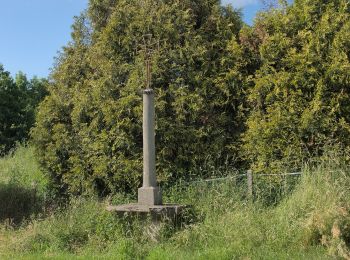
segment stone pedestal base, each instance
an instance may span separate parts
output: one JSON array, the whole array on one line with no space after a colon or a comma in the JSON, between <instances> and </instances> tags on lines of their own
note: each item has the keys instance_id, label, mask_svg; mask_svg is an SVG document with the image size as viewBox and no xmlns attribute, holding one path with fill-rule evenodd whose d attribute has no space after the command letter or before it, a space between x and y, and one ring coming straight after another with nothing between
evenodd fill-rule
<instances>
[{"instance_id":1,"label":"stone pedestal base","mask_svg":"<svg viewBox=\"0 0 350 260\"><path fill-rule=\"evenodd\" d=\"M177 216L181 215L181 211L187 207L183 205L172 204L158 205L151 206L138 204L139 203L133 203L129 204L114 206L107 206L107 211L114 212L120 216L130 215L151 216L153 221L159 221L165 219L172 220L176 220Z\"/></svg>"},{"instance_id":2,"label":"stone pedestal base","mask_svg":"<svg viewBox=\"0 0 350 260\"><path fill-rule=\"evenodd\" d=\"M156 205L162 205L162 199L161 190L157 187L142 187L138 189L138 204L143 205L151 205L149 206Z\"/></svg>"},{"instance_id":3,"label":"stone pedestal base","mask_svg":"<svg viewBox=\"0 0 350 260\"><path fill-rule=\"evenodd\" d=\"M145 220L144 232L148 235L150 239L154 241L158 241L161 229L166 225L172 225L177 228L181 226L182 222L182 217L181 217L183 210L188 207L182 205L170 204L149 206L147 205L141 205L137 203L132 203L130 204L114 206L108 206L107 210L115 214L119 217L125 218L129 220L129 221L136 217L136 218ZM150 222L146 221L150 219Z\"/></svg>"}]
</instances>

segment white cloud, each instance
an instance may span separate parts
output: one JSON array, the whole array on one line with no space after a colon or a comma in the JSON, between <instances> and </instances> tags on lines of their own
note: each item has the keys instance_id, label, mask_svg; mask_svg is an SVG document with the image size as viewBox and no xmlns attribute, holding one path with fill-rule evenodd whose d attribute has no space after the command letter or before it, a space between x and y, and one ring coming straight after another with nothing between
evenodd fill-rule
<instances>
[{"instance_id":1,"label":"white cloud","mask_svg":"<svg viewBox=\"0 0 350 260\"><path fill-rule=\"evenodd\" d=\"M258 0L222 0L222 2L224 5L228 4L232 4L232 6L237 8L244 7L250 5L254 5L258 4Z\"/></svg>"}]
</instances>

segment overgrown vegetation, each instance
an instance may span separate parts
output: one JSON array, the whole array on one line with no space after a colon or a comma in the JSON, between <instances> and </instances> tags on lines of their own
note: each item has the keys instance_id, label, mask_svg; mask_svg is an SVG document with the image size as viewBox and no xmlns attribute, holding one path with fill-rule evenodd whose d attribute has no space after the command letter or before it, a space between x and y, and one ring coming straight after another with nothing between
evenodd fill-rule
<instances>
[{"instance_id":1,"label":"overgrown vegetation","mask_svg":"<svg viewBox=\"0 0 350 260\"><path fill-rule=\"evenodd\" d=\"M77 17L72 27L72 40L59 55L50 81L35 79L28 81L22 72L13 79L0 65L0 155L4 155L0 160L0 259L57 257L64 259L76 257L135 259L287 259L350 258L350 214L349 133L350 9L350 0L296 0L290 5L286 1L258 15L253 26L247 26L242 21L240 12L230 7L222 7L219 0L90 0L88 9ZM164 201L193 205L183 215L183 225L179 227L164 222L155 234L151 221L117 217L105 210L107 203L125 203L135 200L135 193L140 184L142 171L141 148L141 98L137 93L144 85L144 54L139 48L145 38L153 40L154 45L152 86L157 95L156 110L157 174L164 193ZM237 171L250 166L256 175L253 199L247 197L244 177L235 179ZM269 177L257 174L262 172L277 173L303 170L301 178L277 176ZM37 119L32 131L33 143L27 146L17 144L27 138L36 113ZM228 175L233 177L223 182L200 182L203 178ZM36 111L36 106L47 96Z\"/></svg>"},{"instance_id":2,"label":"overgrown vegetation","mask_svg":"<svg viewBox=\"0 0 350 260\"><path fill-rule=\"evenodd\" d=\"M348 148L349 109L347 104L350 66L349 29L349 0L320 1L302 0L282 4L259 14L251 27L243 24L240 12L229 7L222 7L219 0L201 1L162 1L154 0L132 1L90 1L88 9L78 17L73 25L72 40L63 50L53 71L49 97L41 104L33 135L41 164L48 172L58 194L73 195L98 193L101 197L118 192L134 192L140 185L142 169L141 154L141 98L138 92L144 87L144 54L141 50L144 38L151 34L154 45L152 86L156 92L157 136L157 169L159 182L171 184L180 178L190 180L205 160L218 167L226 163L232 168L250 167L259 172L268 171L278 172L282 169L300 170L301 162L311 157L322 156L325 145L339 143Z\"/></svg>"},{"instance_id":3,"label":"overgrown vegetation","mask_svg":"<svg viewBox=\"0 0 350 260\"><path fill-rule=\"evenodd\" d=\"M18 146L18 148L6 156L0 159L0 222L6 221L10 224L16 225L21 224L23 220L28 220L34 213L34 215L43 211L45 200L49 201L49 181L40 169L37 161L34 155L34 148L32 147Z\"/></svg>"},{"instance_id":4,"label":"overgrown vegetation","mask_svg":"<svg viewBox=\"0 0 350 260\"><path fill-rule=\"evenodd\" d=\"M150 240L149 224L141 223L136 220L118 218L104 209L108 202L123 203L131 200L120 194L107 200L86 197L73 199L67 206L32 219L25 225L15 228L7 223L1 225L0 234L0 258L7 259L56 257L67 259L75 257L90 258L95 257L109 259L231 259L239 258L266 259L333 259L333 257L350 258L350 203L350 179L349 170L339 153L329 155L314 168L306 167L299 183L294 190L275 206L266 206L266 201L261 201L257 195L253 202L247 199L244 186L231 182L180 184L165 192L165 201L193 205L194 214L187 214L186 226L178 229L164 225L159 233L157 242Z\"/></svg>"},{"instance_id":5,"label":"overgrown vegetation","mask_svg":"<svg viewBox=\"0 0 350 260\"><path fill-rule=\"evenodd\" d=\"M154 45L152 86L156 92L157 136L157 169L159 181L170 183L180 178L188 179L194 165L200 165L205 159L209 158L219 165L235 157L238 147L234 146L232 140L236 140L244 126L239 124L242 113L239 101L243 92L239 84L231 83L230 91L226 86L225 79L221 78L227 67L223 62L228 53L226 49L227 42L238 35L242 23L239 12L231 8L221 7L217 0L203 1L155 1L151 0L137 1L124 1L91 1L87 14L82 14L73 25L73 41L65 48L53 73L54 84L50 88L50 95L40 107L37 125L32 134L39 149L40 161L49 172L56 183L59 192L77 194L97 192L103 195L119 191L132 192L140 185L142 170L141 96L137 93L144 87L144 53L141 51L144 37L151 33Z\"/></svg>"},{"instance_id":6,"label":"overgrown vegetation","mask_svg":"<svg viewBox=\"0 0 350 260\"><path fill-rule=\"evenodd\" d=\"M350 4L348 0L331 1L296 0L292 5L262 13L256 19L255 25L251 29L254 38L261 43L252 50L258 51L261 65L254 75L254 84L249 93L248 98L251 108L247 123L248 128L244 135L244 148L246 157L251 163L251 167L258 171L273 171L277 172L282 168L288 168L292 170L298 170L301 161L305 161L309 158L322 155L325 147L333 143L341 143L345 147L349 146L349 128L350 116L348 103L349 99L350 67Z\"/></svg>"}]
</instances>

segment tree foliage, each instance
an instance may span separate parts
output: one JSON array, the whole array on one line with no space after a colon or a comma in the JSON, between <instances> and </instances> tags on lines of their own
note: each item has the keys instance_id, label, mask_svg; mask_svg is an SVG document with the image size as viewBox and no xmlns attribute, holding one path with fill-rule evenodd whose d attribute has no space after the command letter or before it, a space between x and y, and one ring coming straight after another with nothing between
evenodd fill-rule
<instances>
[{"instance_id":1,"label":"tree foliage","mask_svg":"<svg viewBox=\"0 0 350 260\"><path fill-rule=\"evenodd\" d=\"M209 161L214 165L230 164L237 167L250 164L255 171L277 171L287 168L291 170L299 168L303 160L322 155L325 146L336 143L349 147L350 112L349 101L350 41L349 0L296 0L291 4L284 0L258 14L253 26L244 25L239 11L221 6L219 0L90 0L88 9L78 17L72 27L72 40L62 51L57 59L48 96L40 107L33 135L42 165L50 174L53 185L60 194L79 194L97 191L101 195L119 191L135 191L140 184L142 172L142 112L140 91L144 86L144 52L140 51L145 35L151 35L154 45L152 85L156 92L156 116L157 174L161 183L170 183L179 179L188 179L200 173L199 169Z\"/></svg>"},{"instance_id":2,"label":"tree foliage","mask_svg":"<svg viewBox=\"0 0 350 260\"><path fill-rule=\"evenodd\" d=\"M242 25L240 13L230 7L221 7L218 0L166 0L91 0L87 11L77 18L73 26L72 41L63 50L57 61L52 77L53 83L49 90L50 94L40 107L33 136L37 146L42 165L50 172L53 183L59 192L77 194L96 191L102 194L118 191L134 191L140 184L142 173L142 104L139 92L144 86L144 53L139 49L145 35L151 34L156 47L152 58L153 70L152 86L156 92L156 126L157 172L160 182L171 182L180 178L190 178L193 169L202 165L205 160L211 160L217 164L221 164L236 157L238 147L234 145L242 131L242 110L239 101L244 93L234 82L229 81L227 73L231 63L227 59L228 54L227 43L238 34Z\"/></svg>"},{"instance_id":3,"label":"tree foliage","mask_svg":"<svg viewBox=\"0 0 350 260\"><path fill-rule=\"evenodd\" d=\"M10 73L6 71L0 63L0 155L7 153L10 149L14 147L15 143L23 141L28 138L29 130L33 126L35 118L35 110L38 104L46 94L46 80L35 78L29 81L23 73L19 72L14 79L11 77Z\"/></svg>"},{"instance_id":4,"label":"tree foliage","mask_svg":"<svg viewBox=\"0 0 350 260\"><path fill-rule=\"evenodd\" d=\"M350 128L349 90L350 82L350 5L348 0L315 1L307 0L295 0L293 4L285 8L273 9L260 15L255 22L254 30L263 31L264 37L258 48L261 65L254 76L254 85L249 94L249 101L251 108L250 115L247 121L248 130L244 135L244 149L246 157L257 171L270 170L279 170L283 168L295 169L300 167L302 161L312 157L322 155L325 145L339 143L345 146L349 146Z\"/></svg>"}]
</instances>

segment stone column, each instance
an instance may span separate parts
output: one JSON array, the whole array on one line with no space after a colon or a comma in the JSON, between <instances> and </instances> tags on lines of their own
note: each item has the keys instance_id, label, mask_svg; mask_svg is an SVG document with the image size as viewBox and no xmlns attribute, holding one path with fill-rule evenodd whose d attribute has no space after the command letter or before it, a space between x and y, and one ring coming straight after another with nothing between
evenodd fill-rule
<instances>
[{"instance_id":1,"label":"stone column","mask_svg":"<svg viewBox=\"0 0 350 260\"><path fill-rule=\"evenodd\" d=\"M143 185L138 191L138 203L144 205L162 205L162 198L160 189L157 186L155 164L155 132L154 128L155 120L154 93L153 89L145 89L143 92Z\"/></svg>"}]
</instances>

